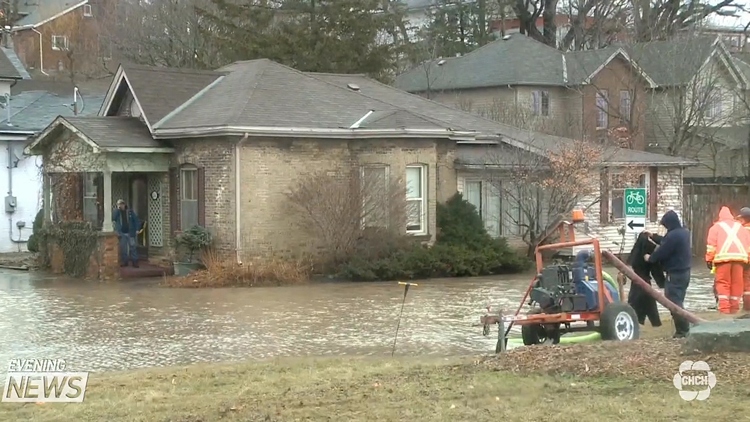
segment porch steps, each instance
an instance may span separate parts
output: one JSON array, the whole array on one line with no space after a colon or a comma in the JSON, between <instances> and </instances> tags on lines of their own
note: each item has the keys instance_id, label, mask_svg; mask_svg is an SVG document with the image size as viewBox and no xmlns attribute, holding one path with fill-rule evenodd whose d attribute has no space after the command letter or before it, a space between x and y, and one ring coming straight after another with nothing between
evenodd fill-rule
<instances>
[{"instance_id":1,"label":"porch steps","mask_svg":"<svg viewBox=\"0 0 750 422\"><path fill-rule=\"evenodd\" d=\"M174 275L174 268L166 268L150 262L148 257L141 255L139 258L139 267L135 268L131 266L120 267L120 275L122 279L130 279L149 278L169 276ZM154 261L158 262L161 260L157 259Z\"/></svg>"}]
</instances>

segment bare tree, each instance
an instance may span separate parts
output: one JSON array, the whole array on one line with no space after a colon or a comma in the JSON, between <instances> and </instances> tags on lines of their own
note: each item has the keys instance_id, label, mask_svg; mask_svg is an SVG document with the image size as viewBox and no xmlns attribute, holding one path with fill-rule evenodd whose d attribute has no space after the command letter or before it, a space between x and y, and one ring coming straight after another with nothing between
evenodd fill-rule
<instances>
[{"instance_id":1,"label":"bare tree","mask_svg":"<svg viewBox=\"0 0 750 422\"><path fill-rule=\"evenodd\" d=\"M129 0L118 3L113 13L115 17L107 35L116 52L126 60L145 65L187 68L215 68L224 64L212 40L201 29L205 24L196 9L213 10L213 3L209 0L155 0L146 2Z\"/></svg>"},{"instance_id":2,"label":"bare tree","mask_svg":"<svg viewBox=\"0 0 750 422\"><path fill-rule=\"evenodd\" d=\"M532 253L548 229L548 225L561 216L566 216L575 206L580 206L585 210L600 202L603 195L603 169L618 150L611 147L586 141L577 140L561 147L556 151L536 152L508 146L499 147L489 154L489 163L492 170L487 170L485 176L494 190L507 201L503 206L503 219L505 227L513 227L512 232L503 234L518 236L528 247L528 254ZM629 168L619 173L619 177L627 184L636 182L636 175L643 173L637 169Z\"/></svg>"},{"instance_id":3,"label":"bare tree","mask_svg":"<svg viewBox=\"0 0 750 422\"><path fill-rule=\"evenodd\" d=\"M300 229L314 239L322 252L322 262L327 265L334 265L344 262L352 256L362 238L371 234L399 237L405 233L407 216L406 189L402 179L391 179L388 166L372 164L354 167L340 172L319 171L302 177L300 183L289 193L288 197L293 207L301 216L299 220Z\"/></svg>"},{"instance_id":4,"label":"bare tree","mask_svg":"<svg viewBox=\"0 0 750 422\"><path fill-rule=\"evenodd\" d=\"M692 27L712 15L734 16L745 8L738 0L721 0L717 2L711 2L704 0L692 0L685 2L666 0L616 0L612 2L603 2L596 0L573 0L565 1L561 5L559 0L514 0L513 9L520 22L520 32L556 48L560 44L565 49L574 49L587 48L588 42L598 47L618 33L627 33L628 38L635 42L642 42L663 39L676 35L682 30ZM560 12L569 14L570 23L562 40L559 44L556 17ZM543 20L541 29L536 25L539 19Z\"/></svg>"}]
</instances>

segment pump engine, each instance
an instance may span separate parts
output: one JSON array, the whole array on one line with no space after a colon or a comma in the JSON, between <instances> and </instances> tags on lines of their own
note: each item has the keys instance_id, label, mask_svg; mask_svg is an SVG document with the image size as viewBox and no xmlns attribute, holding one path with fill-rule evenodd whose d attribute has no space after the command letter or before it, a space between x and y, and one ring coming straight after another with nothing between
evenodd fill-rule
<instances>
[{"instance_id":1,"label":"pump engine","mask_svg":"<svg viewBox=\"0 0 750 422\"><path fill-rule=\"evenodd\" d=\"M531 303L537 303L541 309L542 313L551 314L565 312L586 311L588 308L586 296L580 293L573 281L571 271L568 266L562 265L552 265L545 268L537 277L536 283L530 294Z\"/></svg>"}]
</instances>

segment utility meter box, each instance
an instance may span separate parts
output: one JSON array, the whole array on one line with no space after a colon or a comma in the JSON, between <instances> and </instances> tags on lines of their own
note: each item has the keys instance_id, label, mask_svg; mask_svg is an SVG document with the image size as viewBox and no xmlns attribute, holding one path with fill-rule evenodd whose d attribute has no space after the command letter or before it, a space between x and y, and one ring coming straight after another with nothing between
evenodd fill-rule
<instances>
[{"instance_id":1,"label":"utility meter box","mask_svg":"<svg viewBox=\"0 0 750 422\"><path fill-rule=\"evenodd\" d=\"M5 209L6 213L14 213L16 209L17 205L17 201L15 196L6 196L5 199Z\"/></svg>"}]
</instances>

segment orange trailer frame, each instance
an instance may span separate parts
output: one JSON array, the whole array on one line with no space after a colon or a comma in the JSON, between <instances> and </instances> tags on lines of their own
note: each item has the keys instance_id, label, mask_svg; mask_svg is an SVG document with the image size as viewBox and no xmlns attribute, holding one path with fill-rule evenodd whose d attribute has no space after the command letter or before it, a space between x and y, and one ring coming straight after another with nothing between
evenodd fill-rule
<instances>
[{"instance_id":1,"label":"orange trailer frame","mask_svg":"<svg viewBox=\"0 0 750 422\"><path fill-rule=\"evenodd\" d=\"M530 283L514 315L503 316L499 315L486 315L480 318L480 323L487 326L501 322L509 324L508 331L513 324L524 325L549 324L561 324L577 322L598 321L607 303L615 302L605 285L602 269L602 255L598 238L585 240L566 242L538 246L535 253L536 265L536 274ZM544 267L542 252L587 245L592 245L594 250L595 271L598 285L598 306L596 310L581 312L565 312L553 314L541 314L521 315L521 311L525 305L537 280L537 275L541 273ZM620 287L620 300L622 300L622 285Z\"/></svg>"}]
</instances>

